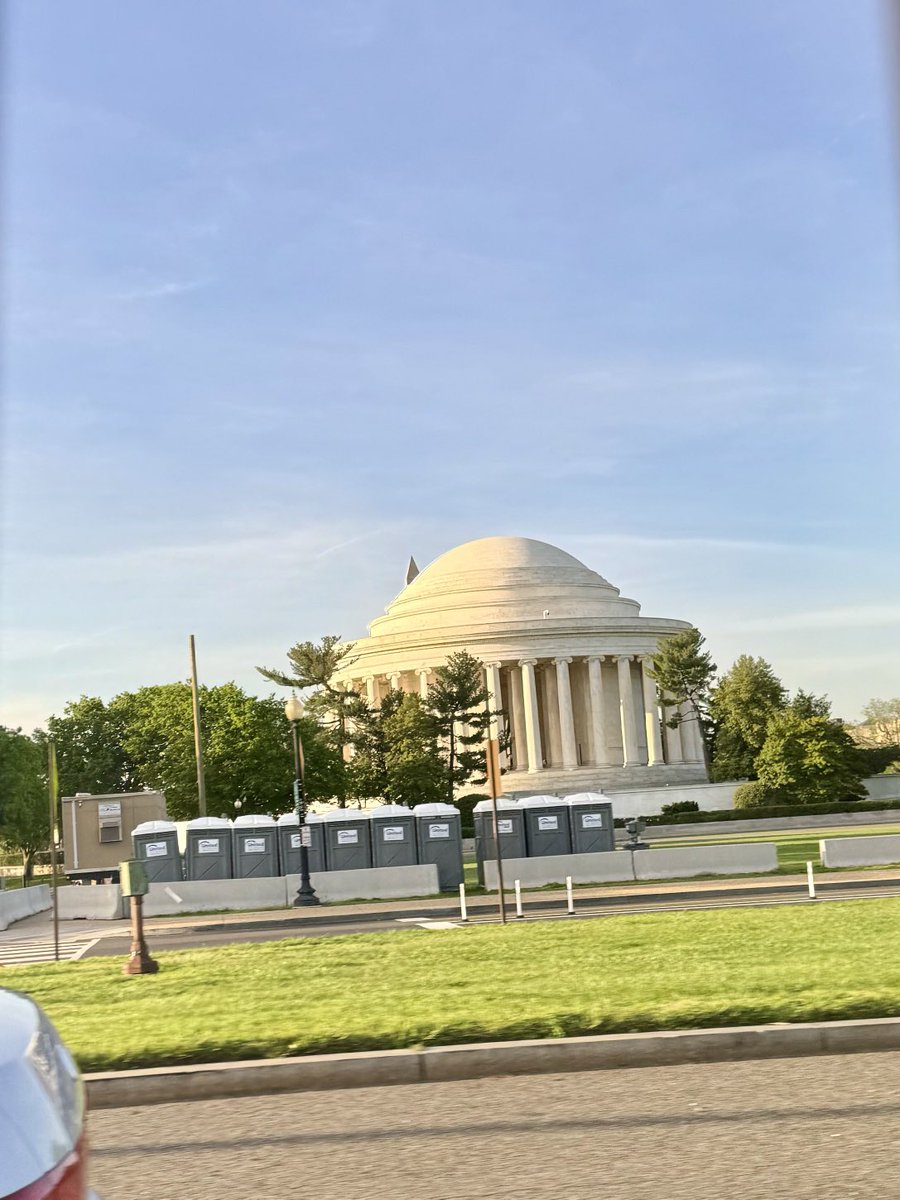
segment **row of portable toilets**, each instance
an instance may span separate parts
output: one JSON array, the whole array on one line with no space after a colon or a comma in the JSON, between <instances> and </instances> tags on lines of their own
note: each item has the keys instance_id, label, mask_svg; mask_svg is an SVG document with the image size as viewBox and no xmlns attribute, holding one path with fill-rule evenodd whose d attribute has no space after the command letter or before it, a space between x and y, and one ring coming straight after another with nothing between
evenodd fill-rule
<instances>
[{"instance_id":1,"label":"row of portable toilets","mask_svg":"<svg viewBox=\"0 0 900 1200\"><path fill-rule=\"evenodd\" d=\"M580 793L562 797L545 795L525 797L517 800L502 797L497 800L497 823L502 859L508 859L614 851L615 838L612 805L601 793ZM493 801L484 799L474 806L477 869L479 882L484 883L484 861L496 857L493 829Z\"/></svg>"},{"instance_id":2,"label":"row of portable toilets","mask_svg":"<svg viewBox=\"0 0 900 1200\"><path fill-rule=\"evenodd\" d=\"M372 868L383 868L434 863L437 867L441 890L456 888L464 879L460 810L448 804L421 804L411 809L392 804L368 810L340 809L306 815L306 826L309 868L311 873ZM233 820L211 817L198 818L186 823L183 855L179 847L178 827L171 821L147 821L132 830L133 855L144 863L150 883L165 883L189 880L247 879L300 873L301 833L297 816L291 812L276 819L260 815L243 815Z\"/></svg>"}]
</instances>

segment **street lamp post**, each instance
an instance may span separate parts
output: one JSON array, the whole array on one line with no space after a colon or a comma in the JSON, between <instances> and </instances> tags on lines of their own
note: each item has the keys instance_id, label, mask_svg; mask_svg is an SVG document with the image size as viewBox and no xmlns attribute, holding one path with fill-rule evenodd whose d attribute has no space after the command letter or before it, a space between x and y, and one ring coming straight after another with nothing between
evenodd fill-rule
<instances>
[{"instance_id":1,"label":"street lamp post","mask_svg":"<svg viewBox=\"0 0 900 1200\"><path fill-rule=\"evenodd\" d=\"M297 816L300 841L300 884L292 905L298 907L318 905L320 902L311 884L309 870L309 832L306 822L306 802L304 784L304 759L298 723L303 714L303 704L293 693L284 706L285 716L291 724L295 767L294 790L295 811Z\"/></svg>"}]
</instances>

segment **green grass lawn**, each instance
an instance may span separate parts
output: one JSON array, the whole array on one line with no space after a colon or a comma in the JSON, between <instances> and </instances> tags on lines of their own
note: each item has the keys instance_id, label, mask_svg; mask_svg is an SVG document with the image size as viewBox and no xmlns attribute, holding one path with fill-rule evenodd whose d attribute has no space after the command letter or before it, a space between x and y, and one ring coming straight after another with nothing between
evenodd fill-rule
<instances>
[{"instance_id":1,"label":"green grass lawn","mask_svg":"<svg viewBox=\"0 0 900 1200\"><path fill-rule=\"evenodd\" d=\"M84 1068L90 1070L479 1041L766 1022L891 1016L900 1013L900 900L885 899L783 908L638 915L600 921L564 921L297 940L158 954L160 975L125 979L119 960L104 958L3 970L3 984L30 993L47 1008Z\"/></svg>"}]
</instances>

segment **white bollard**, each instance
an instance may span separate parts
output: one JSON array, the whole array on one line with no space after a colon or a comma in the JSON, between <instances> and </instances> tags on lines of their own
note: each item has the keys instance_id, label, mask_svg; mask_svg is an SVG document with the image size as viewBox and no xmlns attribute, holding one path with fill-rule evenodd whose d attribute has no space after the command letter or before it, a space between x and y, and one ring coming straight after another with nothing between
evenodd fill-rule
<instances>
[{"instance_id":1,"label":"white bollard","mask_svg":"<svg viewBox=\"0 0 900 1200\"><path fill-rule=\"evenodd\" d=\"M466 884L462 883L459 886L459 894L461 914L461 921L467 922L467 911L465 885Z\"/></svg>"},{"instance_id":2,"label":"white bollard","mask_svg":"<svg viewBox=\"0 0 900 1200\"><path fill-rule=\"evenodd\" d=\"M809 896L810 899L816 899L816 894L814 877L813 872L813 865L812 861L807 861L807 877Z\"/></svg>"},{"instance_id":3,"label":"white bollard","mask_svg":"<svg viewBox=\"0 0 900 1200\"><path fill-rule=\"evenodd\" d=\"M574 915L574 903L572 883L572 878L568 875L566 878L567 906L569 915Z\"/></svg>"},{"instance_id":4,"label":"white bollard","mask_svg":"<svg viewBox=\"0 0 900 1200\"><path fill-rule=\"evenodd\" d=\"M514 883L515 893L515 898L516 914L517 918L523 918L523 912L521 894L521 887L520 882L517 878Z\"/></svg>"}]
</instances>

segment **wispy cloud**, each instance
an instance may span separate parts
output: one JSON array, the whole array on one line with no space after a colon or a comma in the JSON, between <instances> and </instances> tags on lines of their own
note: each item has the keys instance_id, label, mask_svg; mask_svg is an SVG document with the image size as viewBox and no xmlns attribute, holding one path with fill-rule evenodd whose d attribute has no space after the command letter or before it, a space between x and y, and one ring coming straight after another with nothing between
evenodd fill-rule
<instances>
[{"instance_id":1,"label":"wispy cloud","mask_svg":"<svg viewBox=\"0 0 900 1200\"><path fill-rule=\"evenodd\" d=\"M119 293L115 298L121 301L130 302L144 300L162 299L173 296L177 296L202 290L210 285L211 279L198 279L183 281L170 281L136 287Z\"/></svg>"},{"instance_id":2,"label":"wispy cloud","mask_svg":"<svg viewBox=\"0 0 900 1200\"><path fill-rule=\"evenodd\" d=\"M729 631L742 632L799 632L817 630L855 629L888 627L900 625L900 604L864 604L804 611L724 622L722 626Z\"/></svg>"}]
</instances>

